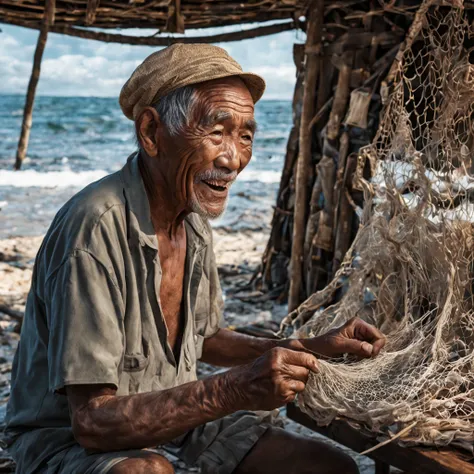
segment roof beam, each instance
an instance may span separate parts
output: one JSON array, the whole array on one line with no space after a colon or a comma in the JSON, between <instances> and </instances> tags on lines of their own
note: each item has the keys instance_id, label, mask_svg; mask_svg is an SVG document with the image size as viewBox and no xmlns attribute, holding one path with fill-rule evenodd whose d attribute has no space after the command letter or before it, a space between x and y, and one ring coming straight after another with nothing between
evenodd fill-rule
<instances>
[{"instance_id":1,"label":"roof beam","mask_svg":"<svg viewBox=\"0 0 474 474\"><path fill-rule=\"evenodd\" d=\"M91 25L95 22L97 9L99 5L100 0L87 0L86 16L85 21L86 25Z\"/></svg>"},{"instance_id":2,"label":"roof beam","mask_svg":"<svg viewBox=\"0 0 474 474\"><path fill-rule=\"evenodd\" d=\"M227 33L210 36L192 37L157 37L149 36L145 37L99 32L88 29L80 29L75 27L56 25L50 27L49 31L53 33L93 40L111 43L117 43L135 45L162 46L168 46L174 43L208 43L229 42L236 41L275 34L280 32L293 30L303 26L292 21L290 22L282 23ZM4 19L3 22L33 29L40 29L41 23L35 23Z\"/></svg>"}]
</instances>

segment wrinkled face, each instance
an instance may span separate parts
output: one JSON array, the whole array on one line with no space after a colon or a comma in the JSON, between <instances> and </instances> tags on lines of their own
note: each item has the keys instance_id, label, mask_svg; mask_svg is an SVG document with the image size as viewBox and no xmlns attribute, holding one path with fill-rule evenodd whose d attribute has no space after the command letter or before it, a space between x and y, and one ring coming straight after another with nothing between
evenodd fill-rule
<instances>
[{"instance_id":1,"label":"wrinkled face","mask_svg":"<svg viewBox=\"0 0 474 474\"><path fill-rule=\"evenodd\" d=\"M179 136L168 138L162 141L167 155L173 158L168 162L173 168L177 198L184 203L189 210L208 218L216 218L224 212L230 187L239 174L248 164L252 155L252 146L256 125L254 118L254 105L251 95L243 82L237 78L225 78L227 79L206 82L197 87L196 98L189 124Z\"/></svg>"}]
</instances>

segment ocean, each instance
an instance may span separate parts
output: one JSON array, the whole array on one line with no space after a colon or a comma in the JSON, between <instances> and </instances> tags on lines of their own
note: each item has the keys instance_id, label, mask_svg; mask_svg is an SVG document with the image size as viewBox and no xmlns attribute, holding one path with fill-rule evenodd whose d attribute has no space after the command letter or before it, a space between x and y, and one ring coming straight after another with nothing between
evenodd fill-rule
<instances>
[{"instance_id":1,"label":"ocean","mask_svg":"<svg viewBox=\"0 0 474 474\"><path fill-rule=\"evenodd\" d=\"M128 157L136 148L132 122L123 116L116 98L36 97L33 121L27 157L21 171L14 171L13 167L21 125L25 96L17 95L0 95L0 222L0 238L39 235L45 233L56 212L74 194L88 184L120 169ZM272 211L283 165L286 144L292 121L291 101L260 101L256 107L256 117L258 129L254 144L253 158L232 187L226 213L212 224L217 227L223 226L231 230L257 229L268 224Z\"/></svg>"}]
</instances>

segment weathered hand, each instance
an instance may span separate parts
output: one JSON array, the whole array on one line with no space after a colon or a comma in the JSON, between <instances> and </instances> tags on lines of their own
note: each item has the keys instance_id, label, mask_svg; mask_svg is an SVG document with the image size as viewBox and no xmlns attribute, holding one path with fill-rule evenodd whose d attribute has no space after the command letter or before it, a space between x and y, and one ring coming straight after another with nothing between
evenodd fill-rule
<instances>
[{"instance_id":1,"label":"weathered hand","mask_svg":"<svg viewBox=\"0 0 474 474\"><path fill-rule=\"evenodd\" d=\"M297 394L303 391L310 371L318 372L318 363L315 356L308 353L295 351L284 348L273 348L250 364L239 367L228 372L230 378L229 389L232 393L231 398L238 409L259 410L270 410L284 405L294 400Z\"/></svg>"},{"instance_id":2,"label":"weathered hand","mask_svg":"<svg viewBox=\"0 0 474 474\"><path fill-rule=\"evenodd\" d=\"M326 334L309 339L299 340L306 349L321 355L332 357L346 353L353 354L360 357L367 358L377 356L386 342L385 337L378 329L362 320L358 318L354 317L347 322L341 327L330 330Z\"/></svg>"}]
</instances>

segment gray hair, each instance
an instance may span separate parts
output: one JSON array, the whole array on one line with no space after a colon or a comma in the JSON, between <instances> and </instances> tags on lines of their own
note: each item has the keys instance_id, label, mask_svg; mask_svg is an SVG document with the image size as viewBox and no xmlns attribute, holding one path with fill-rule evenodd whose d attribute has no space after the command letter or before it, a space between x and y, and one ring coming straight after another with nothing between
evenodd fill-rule
<instances>
[{"instance_id":1,"label":"gray hair","mask_svg":"<svg viewBox=\"0 0 474 474\"><path fill-rule=\"evenodd\" d=\"M195 101L195 87L192 85L188 85L177 89L169 93L160 99L157 103L152 106L157 111L162 122L171 136L175 136L182 132L189 122L189 118ZM139 148L141 148L137 133L137 143Z\"/></svg>"}]
</instances>

